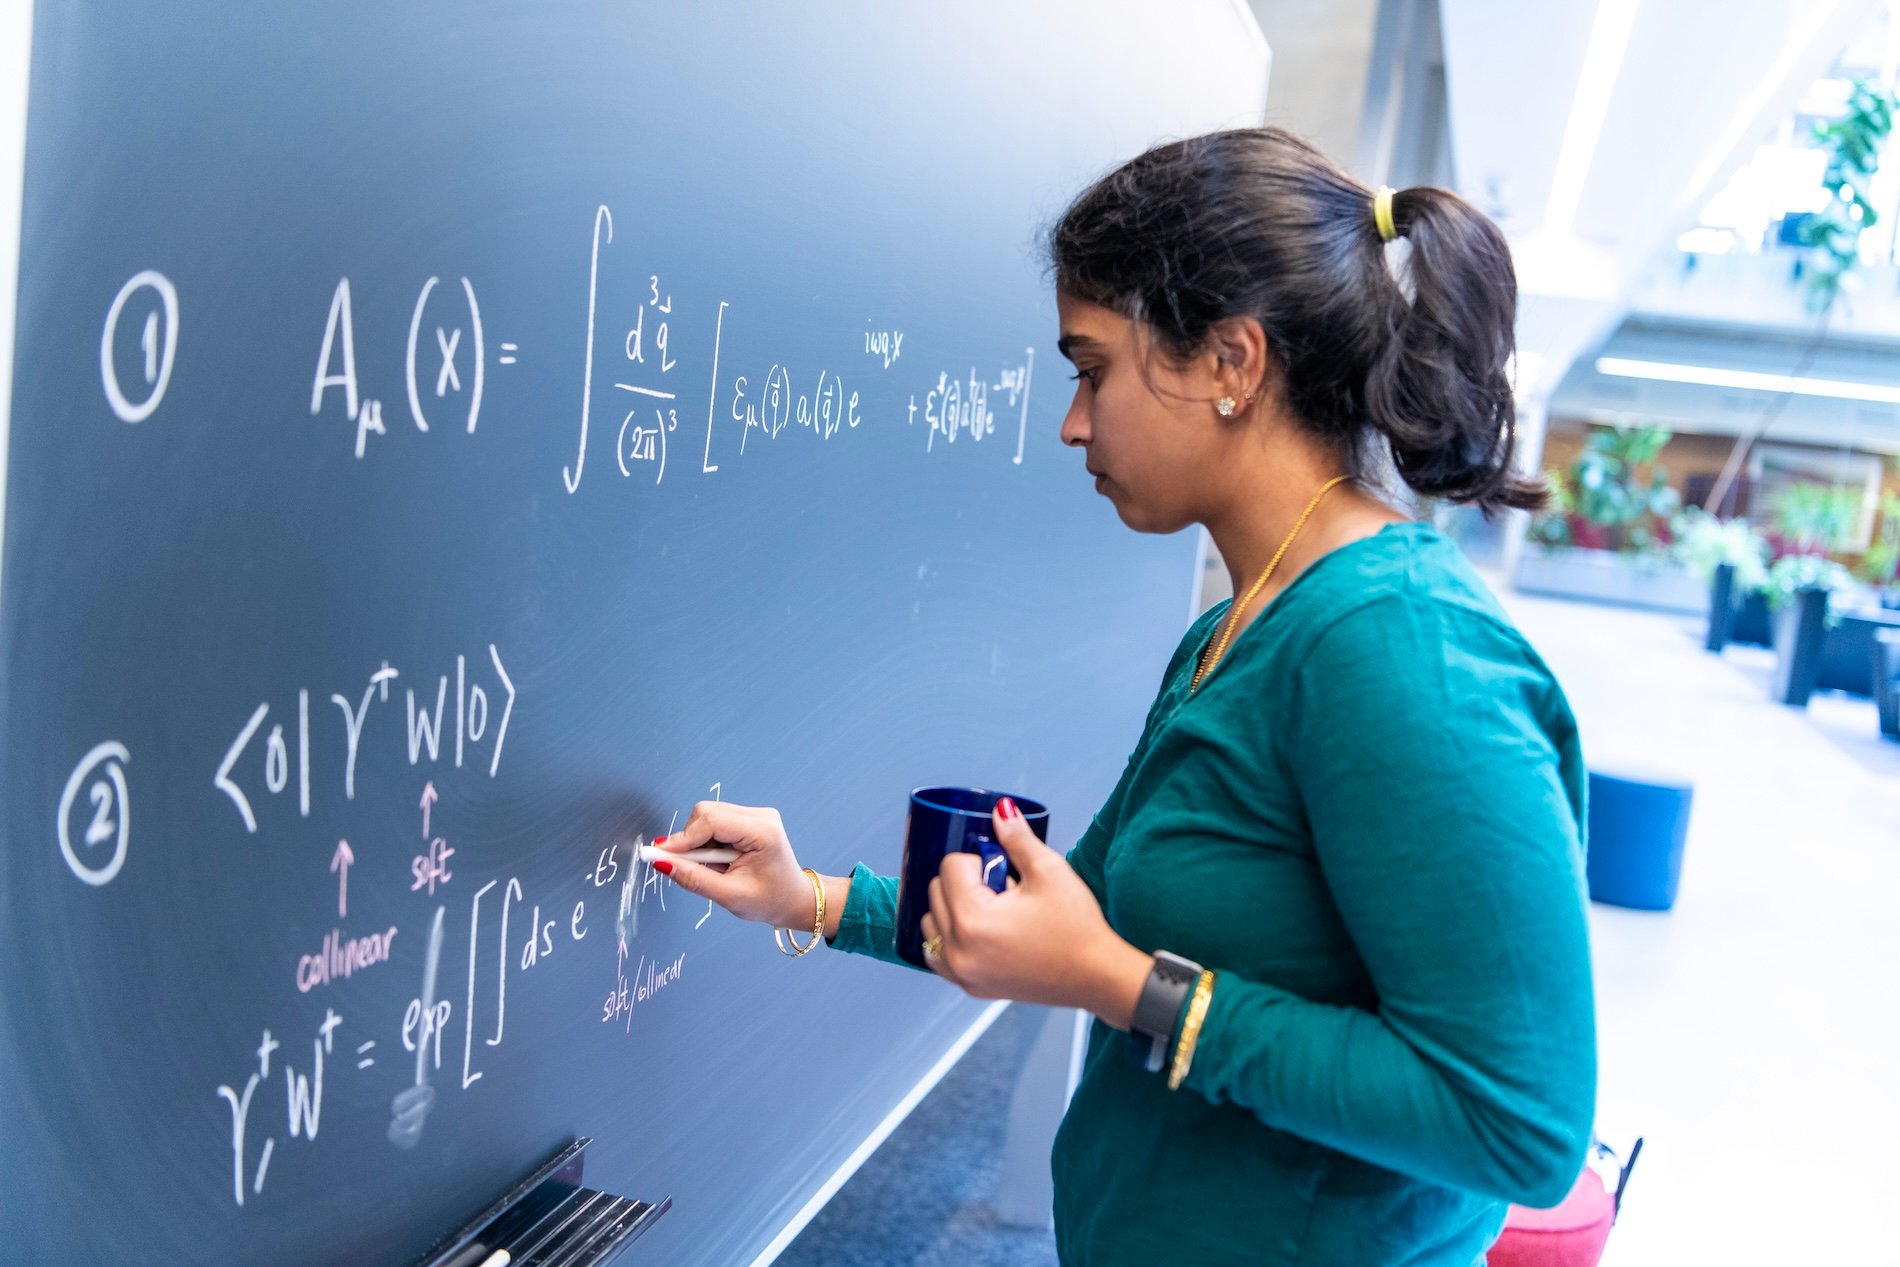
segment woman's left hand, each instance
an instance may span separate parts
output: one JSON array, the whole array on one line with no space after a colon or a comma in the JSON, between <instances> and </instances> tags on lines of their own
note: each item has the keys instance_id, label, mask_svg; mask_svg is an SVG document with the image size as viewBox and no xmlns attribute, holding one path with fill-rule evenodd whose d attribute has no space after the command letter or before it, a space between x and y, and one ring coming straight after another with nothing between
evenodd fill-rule
<instances>
[{"instance_id":1,"label":"woman's left hand","mask_svg":"<svg viewBox=\"0 0 1900 1267\"><path fill-rule=\"evenodd\" d=\"M1082 1008L1125 1030L1153 960L1113 932L1092 892L1063 856L1041 843L1014 805L1005 799L993 813L994 835L1021 877L999 895L984 882L980 858L962 852L947 856L929 890L929 908L921 923L924 938L942 937L940 949L930 962L934 970L975 997Z\"/></svg>"}]
</instances>

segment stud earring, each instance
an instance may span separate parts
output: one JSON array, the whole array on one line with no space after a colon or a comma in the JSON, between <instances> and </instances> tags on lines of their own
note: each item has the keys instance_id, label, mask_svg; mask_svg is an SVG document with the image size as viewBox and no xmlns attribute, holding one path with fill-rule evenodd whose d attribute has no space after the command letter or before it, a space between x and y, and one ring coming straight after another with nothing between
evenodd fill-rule
<instances>
[{"instance_id":1,"label":"stud earring","mask_svg":"<svg viewBox=\"0 0 1900 1267\"><path fill-rule=\"evenodd\" d=\"M1216 403L1216 412L1223 417L1232 417L1236 408L1236 400L1230 396L1223 396Z\"/></svg>"}]
</instances>

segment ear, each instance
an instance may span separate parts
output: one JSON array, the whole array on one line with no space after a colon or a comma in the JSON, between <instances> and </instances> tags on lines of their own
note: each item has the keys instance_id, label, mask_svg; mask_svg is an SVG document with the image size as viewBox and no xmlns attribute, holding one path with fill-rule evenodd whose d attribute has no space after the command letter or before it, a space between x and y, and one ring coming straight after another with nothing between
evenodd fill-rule
<instances>
[{"instance_id":1,"label":"ear","mask_svg":"<svg viewBox=\"0 0 1900 1267\"><path fill-rule=\"evenodd\" d=\"M1244 407L1259 398L1264 391L1270 367L1269 351L1265 332L1259 321L1251 316L1223 318L1210 326L1204 345L1212 398L1231 397Z\"/></svg>"}]
</instances>

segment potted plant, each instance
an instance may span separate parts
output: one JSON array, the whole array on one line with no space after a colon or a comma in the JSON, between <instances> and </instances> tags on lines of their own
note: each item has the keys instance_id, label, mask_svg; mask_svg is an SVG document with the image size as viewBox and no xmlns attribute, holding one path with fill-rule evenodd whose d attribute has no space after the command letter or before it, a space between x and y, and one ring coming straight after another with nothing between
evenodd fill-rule
<instances>
[{"instance_id":1,"label":"potted plant","mask_svg":"<svg viewBox=\"0 0 1900 1267\"><path fill-rule=\"evenodd\" d=\"M1532 537L1549 545L1571 545L1621 552L1644 551L1666 540L1668 520L1680 507L1680 495L1669 485L1667 471L1655 461L1673 435L1667 428L1651 424L1619 425L1593 431L1566 473L1551 472L1554 506L1532 524Z\"/></svg>"},{"instance_id":2,"label":"potted plant","mask_svg":"<svg viewBox=\"0 0 1900 1267\"><path fill-rule=\"evenodd\" d=\"M1761 591L1767 584L1768 541L1744 519L1722 519L1692 506L1679 515L1672 527L1675 557L1710 585L1709 623L1704 647L1711 652L1721 652L1730 640L1736 610L1745 596Z\"/></svg>"},{"instance_id":3,"label":"potted plant","mask_svg":"<svg viewBox=\"0 0 1900 1267\"><path fill-rule=\"evenodd\" d=\"M1822 186L1828 195L1821 209L1791 217L1794 240L1805 249L1793 268L1793 280L1805 285L1809 309L1819 317L1802 359L1814 357L1825 341L1834 309L1856 285L1862 234L1878 222L1880 213L1870 196L1900 98L1870 78L1853 82L1840 117L1812 123L1809 139L1824 158ZM1782 411L1788 397L1785 392L1769 402L1757 422L1739 433L1704 505L1711 511L1722 505L1752 450Z\"/></svg>"},{"instance_id":4,"label":"potted plant","mask_svg":"<svg viewBox=\"0 0 1900 1267\"><path fill-rule=\"evenodd\" d=\"M1854 585L1846 568L1826 555L1845 540L1853 524L1854 498L1843 490L1799 483L1784 491L1774 505L1774 523L1784 551L1768 569L1767 595L1774 617L1775 670L1770 697L1790 706L1805 707L1819 677L1825 632L1830 623L1829 595Z\"/></svg>"},{"instance_id":5,"label":"potted plant","mask_svg":"<svg viewBox=\"0 0 1900 1267\"><path fill-rule=\"evenodd\" d=\"M1547 508L1533 517L1527 531L1530 539L1551 550L1568 548L1576 544L1571 531L1571 522L1576 509L1567 474L1554 468L1547 468L1544 473L1549 495Z\"/></svg>"},{"instance_id":6,"label":"potted plant","mask_svg":"<svg viewBox=\"0 0 1900 1267\"><path fill-rule=\"evenodd\" d=\"M1817 312L1832 307L1860 261L1860 235L1878 221L1879 211L1869 196L1884 144L1892 129L1895 95L1865 79L1852 84L1842 117L1813 123L1810 136L1826 159L1822 184L1831 196L1821 210L1803 217L1795 234L1810 253L1796 272L1807 285L1810 307Z\"/></svg>"},{"instance_id":7,"label":"potted plant","mask_svg":"<svg viewBox=\"0 0 1900 1267\"><path fill-rule=\"evenodd\" d=\"M1767 594L1774 617L1775 672L1771 686L1771 698L1794 707L1805 707L1818 679L1826 628L1839 619L1829 611L1830 594L1852 587L1852 577L1841 564L1817 555L1786 555L1770 566Z\"/></svg>"},{"instance_id":8,"label":"potted plant","mask_svg":"<svg viewBox=\"0 0 1900 1267\"><path fill-rule=\"evenodd\" d=\"M1900 495L1888 493L1881 496L1879 526L1874 539L1863 556L1858 572L1861 579L1876 589L1882 608L1900 609Z\"/></svg>"},{"instance_id":9,"label":"potted plant","mask_svg":"<svg viewBox=\"0 0 1900 1267\"><path fill-rule=\"evenodd\" d=\"M1655 460L1672 434L1661 426L1638 423L1594 430L1566 470L1545 472L1552 495L1550 507L1529 524L1527 548L1519 561L1512 581L1521 591L1685 612L1701 611L1703 586L1672 554L1672 519L1681 506L1679 493L1669 486L1667 473Z\"/></svg>"},{"instance_id":10,"label":"potted plant","mask_svg":"<svg viewBox=\"0 0 1900 1267\"><path fill-rule=\"evenodd\" d=\"M1798 483L1785 488L1775 500L1772 509L1772 527L1781 554L1825 554L1842 549L1850 539L1860 512L1860 497L1853 490L1810 483Z\"/></svg>"}]
</instances>

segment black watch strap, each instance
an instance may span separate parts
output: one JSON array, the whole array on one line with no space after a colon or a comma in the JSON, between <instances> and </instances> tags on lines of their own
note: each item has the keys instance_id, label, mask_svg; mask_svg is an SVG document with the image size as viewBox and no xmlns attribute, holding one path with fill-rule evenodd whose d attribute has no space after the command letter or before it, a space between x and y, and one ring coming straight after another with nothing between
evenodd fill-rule
<instances>
[{"instance_id":1,"label":"black watch strap","mask_svg":"<svg viewBox=\"0 0 1900 1267\"><path fill-rule=\"evenodd\" d=\"M1201 965L1161 949L1154 954L1155 962L1138 998L1131 1021L1130 1054L1151 1073L1159 1073L1163 1067L1176 1025L1203 970Z\"/></svg>"}]
</instances>

